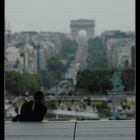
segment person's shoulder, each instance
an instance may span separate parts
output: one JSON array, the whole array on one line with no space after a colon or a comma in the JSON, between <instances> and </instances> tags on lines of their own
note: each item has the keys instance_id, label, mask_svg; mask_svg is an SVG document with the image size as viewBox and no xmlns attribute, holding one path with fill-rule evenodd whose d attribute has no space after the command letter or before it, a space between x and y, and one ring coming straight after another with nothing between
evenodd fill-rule
<instances>
[{"instance_id":1,"label":"person's shoulder","mask_svg":"<svg viewBox=\"0 0 140 140\"><path fill-rule=\"evenodd\" d=\"M43 108L47 108L47 106L43 103L39 101L36 101L36 102L39 106Z\"/></svg>"},{"instance_id":2,"label":"person's shoulder","mask_svg":"<svg viewBox=\"0 0 140 140\"><path fill-rule=\"evenodd\" d=\"M27 101L23 103L23 106L27 106L33 103L32 99L31 101Z\"/></svg>"},{"instance_id":3,"label":"person's shoulder","mask_svg":"<svg viewBox=\"0 0 140 140\"><path fill-rule=\"evenodd\" d=\"M25 104L30 104L34 102L32 101L31 99L30 101L26 101Z\"/></svg>"}]
</instances>

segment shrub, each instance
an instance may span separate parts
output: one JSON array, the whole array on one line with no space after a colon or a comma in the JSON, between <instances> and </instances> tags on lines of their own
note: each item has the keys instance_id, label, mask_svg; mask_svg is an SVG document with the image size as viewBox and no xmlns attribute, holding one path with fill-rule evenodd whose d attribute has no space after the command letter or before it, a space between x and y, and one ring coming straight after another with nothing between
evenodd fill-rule
<instances>
[{"instance_id":1,"label":"shrub","mask_svg":"<svg viewBox=\"0 0 140 140\"><path fill-rule=\"evenodd\" d=\"M113 86L111 81L113 74L115 71L115 69L99 69L95 70L87 70L79 71L77 77L77 83L76 88L79 89L84 89L91 92L93 91L102 94L107 94L107 90L109 90L113 89ZM133 69L124 69L121 74L121 78L125 87L124 91L133 91L135 86L135 70ZM86 81L88 82L85 82Z\"/></svg>"},{"instance_id":2,"label":"shrub","mask_svg":"<svg viewBox=\"0 0 140 140\"><path fill-rule=\"evenodd\" d=\"M100 118L101 117L107 117L107 118L111 117L111 110L107 105L106 103L101 103L103 104L98 104L96 105L99 113Z\"/></svg>"}]
</instances>

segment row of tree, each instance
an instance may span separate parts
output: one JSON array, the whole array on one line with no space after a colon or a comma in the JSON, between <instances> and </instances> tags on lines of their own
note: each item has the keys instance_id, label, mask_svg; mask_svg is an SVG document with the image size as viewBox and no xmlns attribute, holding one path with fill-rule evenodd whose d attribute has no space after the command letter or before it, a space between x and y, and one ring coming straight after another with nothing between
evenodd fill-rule
<instances>
[{"instance_id":1,"label":"row of tree","mask_svg":"<svg viewBox=\"0 0 140 140\"><path fill-rule=\"evenodd\" d=\"M106 68L107 66L107 61L106 57L105 50L103 47L101 39L98 37L97 37L93 39L89 39L88 42L88 55L87 64L88 62L87 68L91 70L93 70L97 68Z\"/></svg>"},{"instance_id":2,"label":"row of tree","mask_svg":"<svg viewBox=\"0 0 140 140\"><path fill-rule=\"evenodd\" d=\"M46 70L42 71L41 70L41 74L40 72L42 79L44 88L45 87L50 88L56 85L57 83L58 85L58 82L62 80L67 69L72 60L76 59L75 58L75 55L78 48L78 45L76 41L68 39L67 39L62 42L62 46L58 55L49 59L47 63L47 66Z\"/></svg>"},{"instance_id":3,"label":"row of tree","mask_svg":"<svg viewBox=\"0 0 140 140\"><path fill-rule=\"evenodd\" d=\"M41 84L42 86L42 81L40 76L38 75L32 75L25 73L22 74L18 72L14 71L8 71L10 72L5 72L5 87L7 92L12 94L15 95L25 95L26 90L27 91L31 93L36 92L34 91L40 90Z\"/></svg>"},{"instance_id":4,"label":"row of tree","mask_svg":"<svg viewBox=\"0 0 140 140\"><path fill-rule=\"evenodd\" d=\"M107 90L109 90L113 89L113 86L111 80L113 75L115 71L115 69L97 69L95 70L89 70L79 71L77 77L77 83L76 88L79 89L84 89L90 92L93 92L101 94L106 94L107 92ZM133 69L123 69L125 70L121 70L121 78L125 87L124 91L133 91L135 87L135 70Z\"/></svg>"},{"instance_id":5,"label":"row of tree","mask_svg":"<svg viewBox=\"0 0 140 140\"><path fill-rule=\"evenodd\" d=\"M65 59L67 62L67 67L71 62L71 61L75 59L75 56L78 48L78 44L75 40L67 39L62 42L62 47L61 47L59 55L61 59Z\"/></svg>"},{"instance_id":6,"label":"row of tree","mask_svg":"<svg viewBox=\"0 0 140 140\"><path fill-rule=\"evenodd\" d=\"M43 86L47 88L51 88L51 87L56 85L58 81L60 81L63 77L63 76L66 71L66 66L62 63L58 57L53 57L49 59L47 65L47 69L43 71L40 72L40 75L42 80Z\"/></svg>"},{"instance_id":7,"label":"row of tree","mask_svg":"<svg viewBox=\"0 0 140 140\"><path fill-rule=\"evenodd\" d=\"M15 95L24 95L26 91L29 91L31 93L37 91L38 89L39 91L42 86L46 88L49 88L56 85L57 84L56 82L60 81L62 79L64 72L65 74L66 69L65 65L58 59L56 57L52 57L52 58L48 60L48 64L46 70L40 71L40 73L34 75L26 73L21 74L21 73L15 71L11 71L5 72L5 85L7 92L8 92Z\"/></svg>"}]
</instances>

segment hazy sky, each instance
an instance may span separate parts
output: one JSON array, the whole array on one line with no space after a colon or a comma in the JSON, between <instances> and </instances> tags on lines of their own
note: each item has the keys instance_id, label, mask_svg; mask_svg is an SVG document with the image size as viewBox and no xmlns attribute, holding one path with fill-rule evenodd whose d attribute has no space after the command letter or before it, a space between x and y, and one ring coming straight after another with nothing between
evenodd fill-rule
<instances>
[{"instance_id":1,"label":"hazy sky","mask_svg":"<svg viewBox=\"0 0 140 140\"><path fill-rule=\"evenodd\" d=\"M135 30L135 0L5 0L5 17L6 23L10 23L13 32L24 31L56 31L68 33L70 32L70 20L75 19L94 19L96 25L95 30L95 34L98 35L105 30L118 29L125 31L130 30Z\"/></svg>"}]
</instances>

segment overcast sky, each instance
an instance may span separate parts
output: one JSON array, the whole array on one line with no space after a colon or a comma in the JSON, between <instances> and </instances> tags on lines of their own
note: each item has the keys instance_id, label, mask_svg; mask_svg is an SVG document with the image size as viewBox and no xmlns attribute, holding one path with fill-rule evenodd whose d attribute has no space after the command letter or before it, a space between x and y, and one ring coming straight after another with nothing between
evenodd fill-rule
<instances>
[{"instance_id":1,"label":"overcast sky","mask_svg":"<svg viewBox=\"0 0 140 140\"><path fill-rule=\"evenodd\" d=\"M134 31L135 29L135 0L5 0L5 17L6 23L10 23L13 32L26 31L57 31L61 32L70 33L70 20L75 19L94 19L96 25L95 30L95 34L98 35L102 32L106 30L119 29L125 31Z\"/></svg>"}]
</instances>

